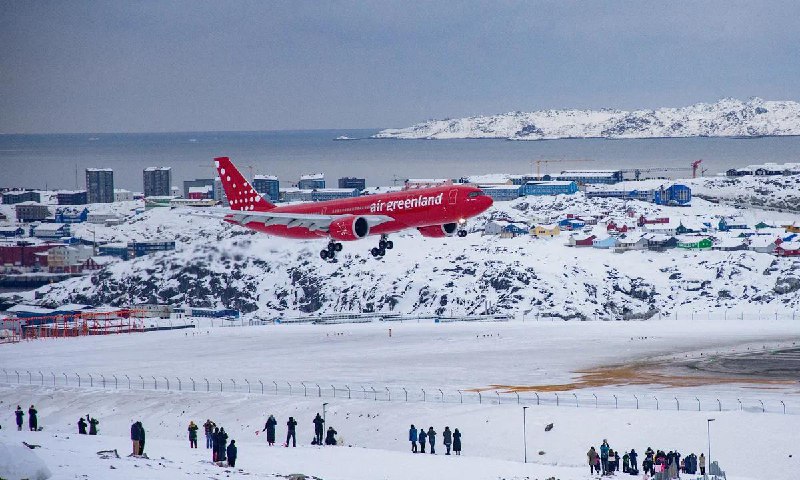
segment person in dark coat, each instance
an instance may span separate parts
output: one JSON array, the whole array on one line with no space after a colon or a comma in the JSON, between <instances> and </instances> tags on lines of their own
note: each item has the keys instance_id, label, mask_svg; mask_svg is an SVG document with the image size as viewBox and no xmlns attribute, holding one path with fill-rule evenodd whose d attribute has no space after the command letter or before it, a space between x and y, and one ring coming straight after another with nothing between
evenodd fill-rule
<instances>
[{"instance_id":1,"label":"person in dark coat","mask_svg":"<svg viewBox=\"0 0 800 480\"><path fill-rule=\"evenodd\" d=\"M225 428L220 428L218 436L218 445L219 449L217 457L217 461L226 461L226 452L228 436L224 429Z\"/></svg>"},{"instance_id":2,"label":"person in dark coat","mask_svg":"<svg viewBox=\"0 0 800 480\"><path fill-rule=\"evenodd\" d=\"M287 447L289 446L289 440L292 439L292 448L296 447L296 429L297 421L293 417L289 417L289 419L287 422L287 435L286 442L284 446Z\"/></svg>"},{"instance_id":3,"label":"person in dark coat","mask_svg":"<svg viewBox=\"0 0 800 480\"><path fill-rule=\"evenodd\" d=\"M37 411L32 404L28 411L29 419L29 425L30 431L38 431L38 426Z\"/></svg>"},{"instance_id":4,"label":"person in dark coat","mask_svg":"<svg viewBox=\"0 0 800 480\"><path fill-rule=\"evenodd\" d=\"M445 445L446 449L446 455L450 455L451 446L452 442L452 433L448 426L446 426L443 432L443 444Z\"/></svg>"},{"instance_id":5,"label":"person in dark coat","mask_svg":"<svg viewBox=\"0 0 800 480\"><path fill-rule=\"evenodd\" d=\"M313 420L315 435L315 440L317 445L321 445L323 437L324 429L324 421L318 412Z\"/></svg>"},{"instance_id":6,"label":"person in dark coat","mask_svg":"<svg viewBox=\"0 0 800 480\"><path fill-rule=\"evenodd\" d=\"M416 427L412 424L411 425L409 431L409 441L411 442L412 452L413 453L417 453L417 442L418 436Z\"/></svg>"},{"instance_id":7,"label":"person in dark coat","mask_svg":"<svg viewBox=\"0 0 800 480\"><path fill-rule=\"evenodd\" d=\"M633 471L638 470L637 457L638 455L635 450L636 449L632 449L629 454L630 462L630 467Z\"/></svg>"},{"instance_id":8,"label":"person in dark coat","mask_svg":"<svg viewBox=\"0 0 800 480\"><path fill-rule=\"evenodd\" d=\"M335 436L338 433L331 427L329 427L326 434L325 441L325 445L336 445L337 443Z\"/></svg>"},{"instance_id":9,"label":"person in dark coat","mask_svg":"<svg viewBox=\"0 0 800 480\"><path fill-rule=\"evenodd\" d=\"M430 448L430 452L431 454L435 454L435 447L436 433L433 428L432 425L427 432L428 444L429 442Z\"/></svg>"},{"instance_id":10,"label":"person in dark coat","mask_svg":"<svg viewBox=\"0 0 800 480\"><path fill-rule=\"evenodd\" d=\"M269 446L273 446L275 442L275 430L277 423L273 415L270 415L268 419L265 424L265 426L262 432L267 431L267 441Z\"/></svg>"},{"instance_id":11,"label":"person in dark coat","mask_svg":"<svg viewBox=\"0 0 800 480\"><path fill-rule=\"evenodd\" d=\"M420 446L420 453L425 453L425 450L427 434L423 428L419 428L418 438Z\"/></svg>"},{"instance_id":12,"label":"person in dark coat","mask_svg":"<svg viewBox=\"0 0 800 480\"><path fill-rule=\"evenodd\" d=\"M145 430L141 421L138 421L137 423L139 431L139 455L144 455L145 441Z\"/></svg>"},{"instance_id":13,"label":"person in dark coat","mask_svg":"<svg viewBox=\"0 0 800 480\"><path fill-rule=\"evenodd\" d=\"M197 448L197 440L199 427L191 420L188 428L188 432L190 444L190 448Z\"/></svg>"},{"instance_id":14,"label":"person in dark coat","mask_svg":"<svg viewBox=\"0 0 800 480\"><path fill-rule=\"evenodd\" d=\"M212 434L212 461L216 463L217 459L219 450L219 428L214 426L214 430Z\"/></svg>"},{"instance_id":15,"label":"person in dark coat","mask_svg":"<svg viewBox=\"0 0 800 480\"><path fill-rule=\"evenodd\" d=\"M456 428L453 433L453 450L456 456L457 455L461 455L461 435L462 435L458 428Z\"/></svg>"},{"instance_id":16,"label":"person in dark coat","mask_svg":"<svg viewBox=\"0 0 800 480\"><path fill-rule=\"evenodd\" d=\"M78 427L78 433L82 435L86 435L87 433L87 424L83 417L81 417L77 423Z\"/></svg>"},{"instance_id":17,"label":"person in dark coat","mask_svg":"<svg viewBox=\"0 0 800 480\"><path fill-rule=\"evenodd\" d=\"M236 460L237 456L237 448L235 444L235 440L231 440L230 445L228 446L226 451L227 455L228 467L235 467Z\"/></svg>"},{"instance_id":18,"label":"person in dark coat","mask_svg":"<svg viewBox=\"0 0 800 480\"><path fill-rule=\"evenodd\" d=\"M20 406L18 405L16 410L15 413L16 419L16 423L19 431L23 430L22 429L24 413Z\"/></svg>"},{"instance_id":19,"label":"person in dark coat","mask_svg":"<svg viewBox=\"0 0 800 480\"><path fill-rule=\"evenodd\" d=\"M134 422L131 426L130 431L130 437L132 442L133 450L132 455L137 456L139 455L139 448L140 434L139 429L138 422Z\"/></svg>"},{"instance_id":20,"label":"person in dark coat","mask_svg":"<svg viewBox=\"0 0 800 480\"><path fill-rule=\"evenodd\" d=\"M215 424L209 419L203 424L206 441L206 449L213 449L213 437Z\"/></svg>"},{"instance_id":21,"label":"person in dark coat","mask_svg":"<svg viewBox=\"0 0 800 480\"><path fill-rule=\"evenodd\" d=\"M89 423L90 427L89 428L89 435L97 435L98 431L97 427L99 423L99 421L98 420L94 418L90 418Z\"/></svg>"}]
</instances>

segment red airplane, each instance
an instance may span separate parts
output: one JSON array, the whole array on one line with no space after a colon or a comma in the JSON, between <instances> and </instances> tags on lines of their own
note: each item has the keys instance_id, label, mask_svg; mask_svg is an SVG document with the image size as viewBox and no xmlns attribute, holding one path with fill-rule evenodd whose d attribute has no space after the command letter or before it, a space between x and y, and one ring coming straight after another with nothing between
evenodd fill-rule
<instances>
[{"instance_id":1,"label":"red airplane","mask_svg":"<svg viewBox=\"0 0 800 480\"><path fill-rule=\"evenodd\" d=\"M328 246L320 252L320 258L334 261L337 252L342 250L342 242L358 240L371 235L380 235L378 246L370 250L374 258L383 256L386 250L393 249L393 242L388 239L388 234L415 228L425 237L467 236L464 227L466 220L487 210L494 201L475 186L452 185L325 201L290 205L278 207L265 200L250 184L226 156L213 159L231 209L224 217L225 221L267 234L297 239L329 238Z\"/></svg>"}]
</instances>

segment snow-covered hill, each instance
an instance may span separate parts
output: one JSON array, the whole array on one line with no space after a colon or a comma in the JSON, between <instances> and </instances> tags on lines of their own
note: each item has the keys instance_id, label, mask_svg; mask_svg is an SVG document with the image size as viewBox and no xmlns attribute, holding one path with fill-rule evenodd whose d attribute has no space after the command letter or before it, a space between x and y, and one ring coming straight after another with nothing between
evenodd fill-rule
<instances>
[{"instance_id":1,"label":"snow-covered hill","mask_svg":"<svg viewBox=\"0 0 800 480\"><path fill-rule=\"evenodd\" d=\"M695 252L674 250L665 252L633 251L622 254L589 248L576 249L565 246L567 234L549 239L482 237L478 231L488 218L504 217L526 221L549 221L566 213L597 214L633 221L626 213L633 207L638 214L694 219L743 214L733 207L697 200L692 208L665 207L613 199L588 199L581 194L570 196L522 198L515 202L499 202L482 218L470 223L473 233L466 238L428 239L414 233L393 236L395 249L378 261L367 253L377 240L371 239L346 244L338 263L325 263L317 257L323 241L299 242L257 234L212 219L192 216L185 210L153 210L137 216L132 223L96 231L98 238L119 241L131 236L138 238L176 238L178 249L111 265L93 275L41 288L36 294L44 303L78 302L96 304L126 305L130 302L188 303L198 306L226 305L247 312L259 311L265 315L346 312L385 312L446 315L482 313L488 309L515 315L546 315L584 319L650 318L654 316L725 310L786 312L800 305L798 271L800 260L747 251L732 252L712 251ZM748 222L754 224L773 212L745 211Z\"/></svg>"},{"instance_id":2,"label":"snow-covered hill","mask_svg":"<svg viewBox=\"0 0 800 480\"><path fill-rule=\"evenodd\" d=\"M792 101L766 101L756 97L743 101L727 97L715 103L699 103L686 107L628 111L608 109L596 110L546 110L530 112L513 112L489 116L478 116L455 119L433 120L400 129L387 129L375 134L375 138L420 139L491 138L519 140L533 140L567 138L639 138L708 136L719 137L800 135L800 103Z\"/></svg>"}]
</instances>

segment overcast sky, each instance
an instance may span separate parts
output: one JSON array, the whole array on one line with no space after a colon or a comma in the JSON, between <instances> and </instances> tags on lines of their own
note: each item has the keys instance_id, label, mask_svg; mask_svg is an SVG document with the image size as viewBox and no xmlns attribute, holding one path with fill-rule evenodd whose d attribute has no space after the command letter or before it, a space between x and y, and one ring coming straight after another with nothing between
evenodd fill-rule
<instances>
[{"instance_id":1,"label":"overcast sky","mask_svg":"<svg viewBox=\"0 0 800 480\"><path fill-rule=\"evenodd\" d=\"M131 132L400 127L428 119L549 108L648 108L678 106L727 97L759 96L772 100L800 100L800 2L663 2L530 2L354 2L288 1L220 2L140 1L134 2L0 1L0 132Z\"/></svg>"}]
</instances>

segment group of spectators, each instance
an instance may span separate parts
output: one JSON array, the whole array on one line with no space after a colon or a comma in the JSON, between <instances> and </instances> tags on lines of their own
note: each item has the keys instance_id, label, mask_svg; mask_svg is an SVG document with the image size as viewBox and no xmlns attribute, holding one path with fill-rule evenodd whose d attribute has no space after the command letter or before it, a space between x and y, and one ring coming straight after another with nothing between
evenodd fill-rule
<instances>
[{"instance_id":1,"label":"group of spectators","mask_svg":"<svg viewBox=\"0 0 800 480\"><path fill-rule=\"evenodd\" d=\"M85 420L82 416L77 423L78 427L78 433L82 435L87 435L87 424L89 428L88 435L98 435L98 429L97 427L100 422L96 419L87 414Z\"/></svg>"},{"instance_id":2,"label":"group of spectators","mask_svg":"<svg viewBox=\"0 0 800 480\"><path fill-rule=\"evenodd\" d=\"M698 457L693 453L683 458L678 451L670 451L666 453L660 450L655 451L648 446L642 465L644 473L658 480L668 480L680 478L680 473L695 474L699 468L700 475L705 475L705 466L706 460L703 453ZM622 454L610 448L608 441L604 439L598 452L593 445L587 453L587 458L590 468L590 474L611 475L620 470L620 459L622 462L622 473L632 475L638 475L638 455L634 448Z\"/></svg>"},{"instance_id":3,"label":"group of spectators","mask_svg":"<svg viewBox=\"0 0 800 480\"><path fill-rule=\"evenodd\" d=\"M234 439L227 443L229 436L225 431L224 427L218 427L212 420L208 419L203 425L206 438L206 448L212 450L212 462L219 464L226 464L230 467L235 467L238 451ZM197 439L196 436L197 427L192 420L189 426L189 430L190 448L196 448ZM194 443L192 443L193 424L194 426Z\"/></svg>"},{"instance_id":4,"label":"group of spectators","mask_svg":"<svg viewBox=\"0 0 800 480\"><path fill-rule=\"evenodd\" d=\"M422 427L418 431L413 423L409 430L409 440L411 443L412 453L425 453L426 443L429 445L430 454L435 454L436 437L437 433L431 425L426 432ZM453 432L450 429L447 425L442 433L443 444L447 447L445 455L451 455L451 446L455 455L461 455L461 433L457 427ZM419 449L416 447L419 443Z\"/></svg>"},{"instance_id":5,"label":"group of spectators","mask_svg":"<svg viewBox=\"0 0 800 480\"><path fill-rule=\"evenodd\" d=\"M38 431L38 413L34 406L35 405L31 405L28 411L28 422L30 431ZM19 405L18 405L15 411L16 423L19 432L20 430L21 432L24 421L24 412Z\"/></svg>"}]
</instances>

